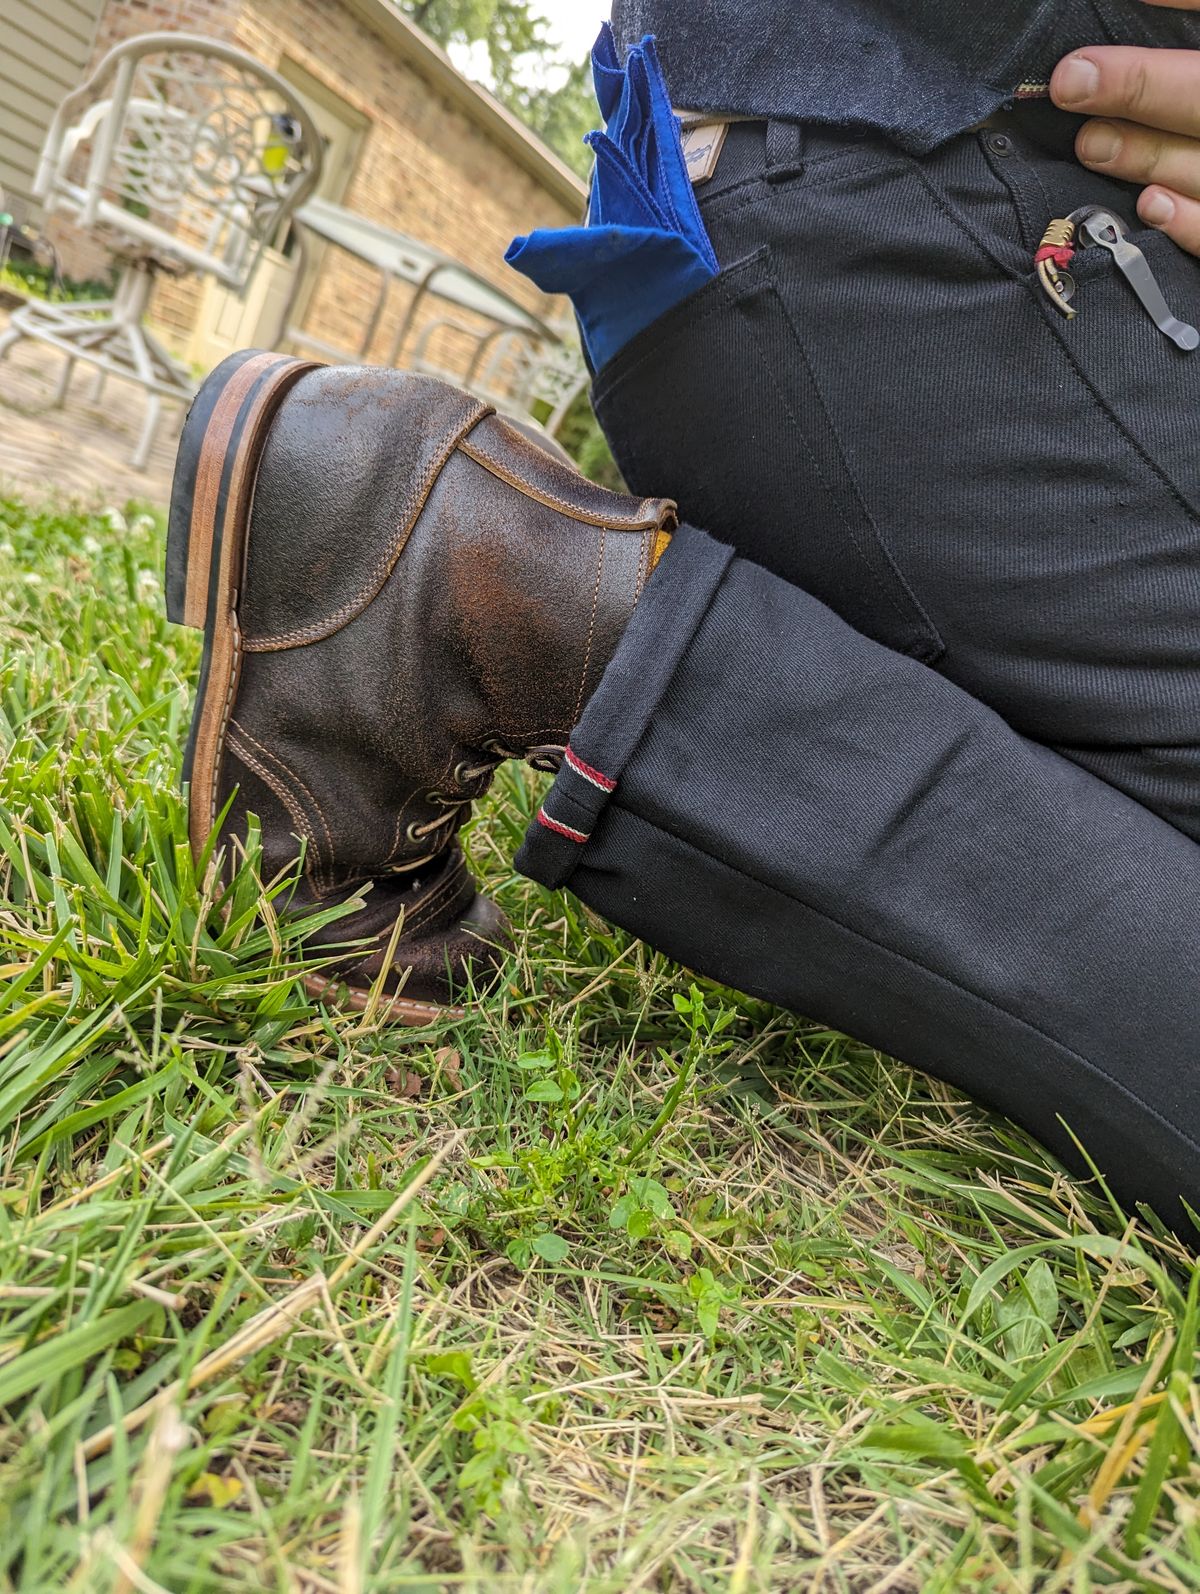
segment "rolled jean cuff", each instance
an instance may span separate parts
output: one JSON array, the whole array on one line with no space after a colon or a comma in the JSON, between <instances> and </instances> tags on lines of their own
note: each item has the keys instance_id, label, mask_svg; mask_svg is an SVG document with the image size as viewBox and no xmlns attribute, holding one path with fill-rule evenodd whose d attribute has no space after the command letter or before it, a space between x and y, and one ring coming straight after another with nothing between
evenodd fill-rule
<instances>
[{"instance_id":1,"label":"rolled jean cuff","mask_svg":"<svg viewBox=\"0 0 1200 1594\"><path fill-rule=\"evenodd\" d=\"M631 758L701 624L734 557L734 550L686 524L675 533L637 606L616 651L571 736L562 767L528 831L514 862L519 872L550 888L564 887L577 869Z\"/></svg>"}]
</instances>

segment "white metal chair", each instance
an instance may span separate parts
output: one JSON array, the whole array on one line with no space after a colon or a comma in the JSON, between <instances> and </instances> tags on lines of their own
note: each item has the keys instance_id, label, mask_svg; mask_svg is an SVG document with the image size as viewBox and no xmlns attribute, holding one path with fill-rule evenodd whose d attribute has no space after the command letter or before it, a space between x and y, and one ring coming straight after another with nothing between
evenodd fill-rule
<instances>
[{"instance_id":1,"label":"white metal chair","mask_svg":"<svg viewBox=\"0 0 1200 1594\"><path fill-rule=\"evenodd\" d=\"M108 375L134 381L147 392L147 413L132 464L145 467L164 399L189 404L197 384L143 324L155 278L164 272L208 274L236 293L244 292L264 251L320 179L321 138L304 105L284 79L234 47L187 33L142 34L113 48L88 80L61 103L49 130L35 180L35 194L47 216L57 212L104 235L121 268L113 299L75 304L32 302L14 313L0 344L0 360L24 337L58 349L67 358L53 403L64 402L76 360L98 368L97 390Z\"/></svg>"},{"instance_id":2,"label":"white metal chair","mask_svg":"<svg viewBox=\"0 0 1200 1594\"><path fill-rule=\"evenodd\" d=\"M535 412L546 417L537 423L543 432L556 440L571 407L590 382L577 342L567 335L552 343L534 330L500 326L484 332L450 316L429 321L416 340L404 366L463 386L496 407L500 413L528 424ZM465 374L435 362L430 345L449 336L474 346Z\"/></svg>"}]
</instances>

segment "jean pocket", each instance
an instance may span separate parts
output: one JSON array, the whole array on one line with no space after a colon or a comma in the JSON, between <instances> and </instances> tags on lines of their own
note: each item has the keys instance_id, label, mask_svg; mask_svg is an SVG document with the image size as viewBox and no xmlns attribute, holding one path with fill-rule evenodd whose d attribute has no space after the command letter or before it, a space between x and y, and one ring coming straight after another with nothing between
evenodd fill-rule
<instances>
[{"instance_id":1,"label":"jean pocket","mask_svg":"<svg viewBox=\"0 0 1200 1594\"><path fill-rule=\"evenodd\" d=\"M925 662L935 662L943 652L941 637L900 570L858 486L804 347L778 289L769 246L733 264L639 335L598 373L592 389L593 406L630 488L641 494L669 495L677 499L683 517L819 597L860 631Z\"/></svg>"}]
</instances>

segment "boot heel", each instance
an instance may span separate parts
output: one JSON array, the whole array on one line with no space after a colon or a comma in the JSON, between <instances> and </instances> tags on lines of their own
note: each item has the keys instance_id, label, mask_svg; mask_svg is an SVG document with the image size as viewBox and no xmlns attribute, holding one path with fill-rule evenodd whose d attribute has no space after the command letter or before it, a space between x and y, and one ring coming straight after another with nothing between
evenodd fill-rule
<instances>
[{"instance_id":1,"label":"boot heel","mask_svg":"<svg viewBox=\"0 0 1200 1594\"><path fill-rule=\"evenodd\" d=\"M166 567L167 614L171 621L203 631L204 641L190 733L184 757L183 778L190 788L189 825L194 855L199 856L216 816L216 798L227 717L239 674L236 606L243 575L250 509L259 461L276 412L290 388L316 364L253 349L227 358L204 382L189 412L179 446L169 514Z\"/></svg>"},{"instance_id":2,"label":"boot heel","mask_svg":"<svg viewBox=\"0 0 1200 1594\"><path fill-rule=\"evenodd\" d=\"M166 552L166 608L171 622L208 631L221 585L233 592L240 578L248 509L258 462L276 410L290 387L317 364L269 352L250 350L228 357L205 380L192 404L180 440L171 495Z\"/></svg>"}]
</instances>

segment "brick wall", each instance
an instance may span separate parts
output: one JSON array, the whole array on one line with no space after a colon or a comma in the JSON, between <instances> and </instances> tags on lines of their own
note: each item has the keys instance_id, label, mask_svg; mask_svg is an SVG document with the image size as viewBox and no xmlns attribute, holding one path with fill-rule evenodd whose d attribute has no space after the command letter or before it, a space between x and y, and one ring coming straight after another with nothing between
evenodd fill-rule
<instances>
[{"instance_id":1,"label":"brick wall","mask_svg":"<svg viewBox=\"0 0 1200 1594\"><path fill-rule=\"evenodd\" d=\"M231 42L234 20L241 0L109 0L100 17L89 73L114 45L131 36L158 31L189 31ZM103 241L57 216L50 219L47 230L57 247L65 274L76 279L103 278L111 269L111 260ZM198 299L198 285L166 281L156 296L156 318L177 333L190 326ZM170 309L172 300L182 300L173 314L160 315L158 303L162 299Z\"/></svg>"},{"instance_id":2,"label":"brick wall","mask_svg":"<svg viewBox=\"0 0 1200 1594\"><path fill-rule=\"evenodd\" d=\"M354 211L444 250L540 314L562 309L503 264L503 253L514 234L539 225L561 225L576 220L575 210L547 190L460 108L451 103L394 48L334 0L110 0L101 21L96 57L122 37L157 29L184 29L233 42L275 70L292 62L367 120L354 173L339 201ZM375 299L375 278L342 252L329 247L322 252L320 275L304 320L305 329L339 346L356 347ZM191 278L160 283L152 314L181 344L192 326L203 285ZM371 354L382 359L410 302L410 290L397 283ZM68 269L85 276L92 261L85 245L66 248Z\"/></svg>"},{"instance_id":3,"label":"brick wall","mask_svg":"<svg viewBox=\"0 0 1200 1594\"><path fill-rule=\"evenodd\" d=\"M243 0L235 26L237 42L272 67L290 59L369 120L354 176L340 202L352 210L444 250L539 313L553 313L556 304L503 264L503 255L514 235L532 226L561 226L577 217L405 60L335 0ZM324 252L321 277L304 322L307 329L341 346L356 347L375 300L375 278L343 253L330 248ZM383 359L411 299L407 288L397 284L370 356Z\"/></svg>"}]
</instances>

